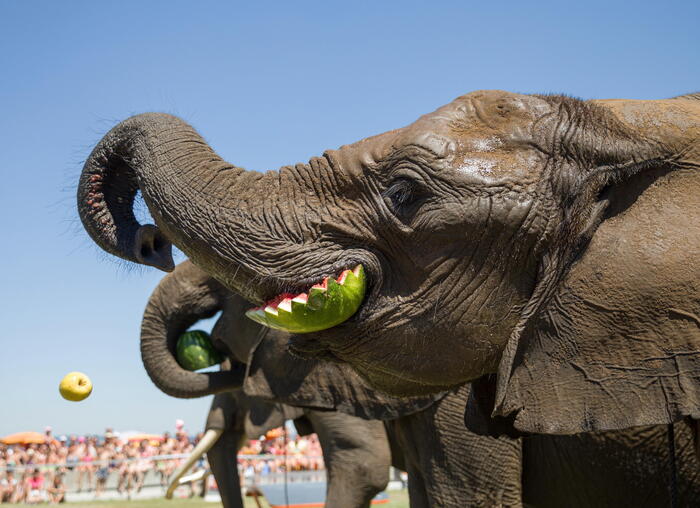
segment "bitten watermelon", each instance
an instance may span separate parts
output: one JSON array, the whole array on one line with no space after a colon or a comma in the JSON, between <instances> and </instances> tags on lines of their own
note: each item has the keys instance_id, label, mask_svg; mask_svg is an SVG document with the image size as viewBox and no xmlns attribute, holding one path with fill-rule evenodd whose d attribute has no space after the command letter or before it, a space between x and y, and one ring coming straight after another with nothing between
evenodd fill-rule
<instances>
[{"instance_id":1,"label":"bitten watermelon","mask_svg":"<svg viewBox=\"0 0 700 508\"><path fill-rule=\"evenodd\" d=\"M326 278L319 284L312 286L307 293L294 294L282 294L263 306L252 309L246 312L247 317L265 326L294 333L307 333L327 329L337 325L349 319L358 309L364 299L366 288L366 280L363 265L358 265L352 270L346 270L336 279Z\"/></svg>"},{"instance_id":2,"label":"bitten watermelon","mask_svg":"<svg viewBox=\"0 0 700 508\"><path fill-rule=\"evenodd\" d=\"M223 356L213 347L208 333L200 330L192 330L186 332L179 337L176 348L177 360L180 365L187 370L194 371L208 367L223 362Z\"/></svg>"}]
</instances>

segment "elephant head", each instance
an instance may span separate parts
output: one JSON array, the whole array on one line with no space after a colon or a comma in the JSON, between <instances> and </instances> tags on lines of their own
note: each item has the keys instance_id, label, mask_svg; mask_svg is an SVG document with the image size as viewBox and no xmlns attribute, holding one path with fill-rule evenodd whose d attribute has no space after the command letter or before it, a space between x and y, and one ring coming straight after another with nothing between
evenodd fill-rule
<instances>
[{"instance_id":1,"label":"elephant head","mask_svg":"<svg viewBox=\"0 0 700 508\"><path fill-rule=\"evenodd\" d=\"M169 115L145 114L125 120L106 135L87 160L78 189L79 210L86 229L102 248L125 259L172 269L168 243L172 241L222 284L258 304L283 293L300 293L319 280L361 263L368 274L369 291L357 314L339 326L290 339L295 352L344 360L375 386L402 395L435 391L494 374L493 415L509 416L519 428L530 431L573 432L647 423L661 423L700 413L697 258L697 228L700 152L700 103L694 99L582 101L563 96L520 95L496 90L470 93L405 127L327 152L309 162L262 174L246 171L222 161L189 125ZM652 300L659 305L640 310L667 317L662 326L644 321L652 329L615 331L600 325L607 335L589 339L583 331L604 312L617 326ZM132 202L139 189L158 226L140 226L133 217ZM605 311L608 286L615 283L625 307ZM574 311L566 306L573 299L587 301ZM601 297L592 304L576 288ZM632 406L655 409L624 414ZM651 276L657 268L677 272ZM637 285L639 275L651 280Z\"/></svg>"}]
</instances>

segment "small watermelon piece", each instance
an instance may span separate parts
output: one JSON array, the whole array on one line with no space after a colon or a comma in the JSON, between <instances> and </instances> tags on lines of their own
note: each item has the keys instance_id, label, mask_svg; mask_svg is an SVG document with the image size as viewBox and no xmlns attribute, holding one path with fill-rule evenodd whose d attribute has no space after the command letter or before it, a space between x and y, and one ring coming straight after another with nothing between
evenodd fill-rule
<instances>
[{"instance_id":1,"label":"small watermelon piece","mask_svg":"<svg viewBox=\"0 0 700 508\"><path fill-rule=\"evenodd\" d=\"M180 365L186 370L195 371L223 362L223 355L213 347L209 334L200 330L192 330L186 332L179 337L176 348L177 360Z\"/></svg>"},{"instance_id":2,"label":"small watermelon piece","mask_svg":"<svg viewBox=\"0 0 700 508\"><path fill-rule=\"evenodd\" d=\"M366 290L366 280L363 265L358 265L352 270L345 270L337 279L325 278L322 282L311 287L307 292L296 295L284 294L278 296L263 306L252 309L246 312L247 317L265 326L293 333L306 333L328 329L345 321L355 314L364 299Z\"/></svg>"}]
</instances>

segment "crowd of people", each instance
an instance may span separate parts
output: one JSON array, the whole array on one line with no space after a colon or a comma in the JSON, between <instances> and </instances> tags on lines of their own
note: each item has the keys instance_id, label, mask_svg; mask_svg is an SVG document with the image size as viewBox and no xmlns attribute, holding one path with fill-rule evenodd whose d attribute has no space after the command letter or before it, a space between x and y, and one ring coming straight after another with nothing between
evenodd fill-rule
<instances>
[{"instance_id":1,"label":"crowd of people","mask_svg":"<svg viewBox=\"0 0 700 508\"><path fill-rule=\"evenodd\" d=\"M257 483L261 476L289 471L318 471L324 469L321 446L315 433L304 437L297 436L291 439L284 435L280 429L275 429L267 434L265 439L251 440L240 450L238 460L241 482Z\"/></svg>"},{"instance_id":2,"label":"crowd of people","mask_svg":"<svg viewBox=\"0 0 700 508\"><path fill-rule=\"evenodd\" d=\"M49 426L45 431L45 439L38 443L0 444L0 503L36 503L47 502L56 504L64 502L67 490L66 479L70 475L70 490L76 492L94 492L94 497L99 498L104 494L108 479L113 478L110 484L121 494L129 496L143 489L145 476L152 471L162 486L166 486L169 478L201 438L201 434L191 438L185 430L182 422L178 419L174 435L168 432L145 439L124 437L107 428L103 436L66 436L54 437ZM265 475L288 471L323 470L320 444L316 435L288 438L281 429L275 429L259 439L249 441L240 451L238 462L242 480L253 480Z\"/></svg>"}]
</instances>

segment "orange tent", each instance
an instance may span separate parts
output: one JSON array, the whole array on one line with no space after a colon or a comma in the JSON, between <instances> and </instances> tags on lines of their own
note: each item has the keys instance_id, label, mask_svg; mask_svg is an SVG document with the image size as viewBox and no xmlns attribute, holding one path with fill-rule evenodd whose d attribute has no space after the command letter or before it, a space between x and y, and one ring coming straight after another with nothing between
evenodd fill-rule
<instances>
[{"instance_id":1,"label":"orange tent","mask_svg":"<svg viewBox=\"0 0 700 508\"><path fill-rule=\"evenodd\" d=\"M8 445L13 444L42 444L47 442L46 436L42 433L30 431L26 431L12 434L4 437L0 440L3 443Z\"/></svg>"}]
</instances>

